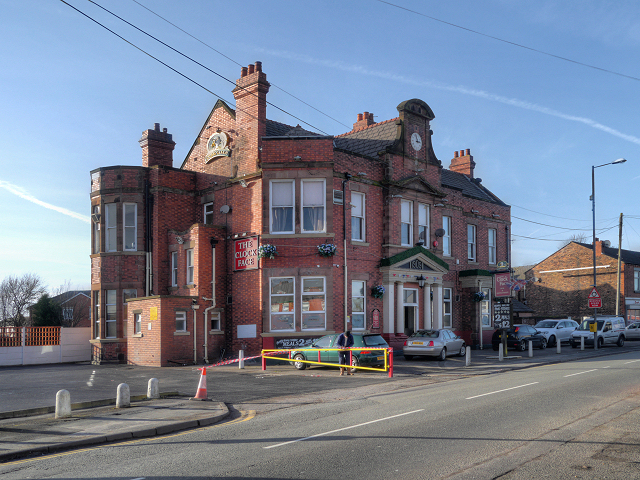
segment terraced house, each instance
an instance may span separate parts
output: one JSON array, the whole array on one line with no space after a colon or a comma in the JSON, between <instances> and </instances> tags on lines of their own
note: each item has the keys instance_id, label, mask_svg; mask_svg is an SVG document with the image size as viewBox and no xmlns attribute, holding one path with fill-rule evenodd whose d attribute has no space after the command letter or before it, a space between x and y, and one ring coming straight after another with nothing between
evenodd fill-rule
<instances>
[{"instance_id":1,"label":"terraced house","mask_svg":"<svg viewBox=\"0 0 640 480\"><path fill-rule=\"evenodd\" d=\"M351 131L337 136L326 136L266 119L266 99L270 85L259 61L243 69L234 89L235 109L220 100L214 105L181 165L173 165L173 136L158 125L142 133L142 166L106 166L91 172L92 238L92 301L93 345L96 359L162 366L178 362L210 362L219 358L220 352L256 354L263 348L303 345L328 333L350 330L381 333L393 347L401 347L409 332L426 327L449 327L473 345L490 342L493 271L500 260L509 260L510 208L474 177L474 160L468 149L457 151L445 169L432 148L433 111L423 100L411 99L397 105L398 117L376 123L372 112L359 113ZM478 291L486 293L485 300L476 303Z\"/></svg>"}]
</instances>

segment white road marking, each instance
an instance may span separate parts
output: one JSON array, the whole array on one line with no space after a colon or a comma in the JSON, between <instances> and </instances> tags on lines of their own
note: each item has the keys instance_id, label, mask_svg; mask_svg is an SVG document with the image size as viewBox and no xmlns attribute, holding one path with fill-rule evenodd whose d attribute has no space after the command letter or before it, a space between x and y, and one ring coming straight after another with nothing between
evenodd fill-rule
<instances>
[{"instance_id":1,"label":"white road marking","mask_svg":"<svg viewBox=\"0 0 640 480\"><path fill-rule=\"evenodd\" d=\"M97 371L93 370L88 382L87 383L86 382L87 386L92 387L94 379L96 372Z\"/></svg>"},{"instance_id":2,"label":"white road marking","mask_svg":"<svg viewBox=\"0 0 640 480\"><path fill-rule=\"evenodd\" d=\"M483 394L470 397L466 398L466 400L478 398L484 396L511 390L520 388L532 385L538 384L540 382L535 382L527 384L518 386L500 390Z\"/></svg>"},{"instance_id":3,"label":"white road marking","mask_svg":"<svg viewBox=\"0 0 640 480\"><path fill-rule=\"evenodd\" d=\"M569 377L586 373L588 373L592 372L597 371L597 369L593 369L591 370L585 371L568 375L565 375L564 378L565 378Z\"/></svg>"},{"instance_id":4,"label":"white road marking","mask_svg":"<svg viewBox=\"0 0 640 480\"><path fill-rule=\"evenodd\" d=\"M375 423L382 421L391 419L419 412L424 411L424 409L417 410L387 417L371 421L355 425L318 434L307 437L294 440L274 445L263 447L265 449L269 449L278 447L314 438L327 435L334 433L351 429Z\"/></svg>"},{"instance_id":5,"label":"white road marking","mask_svg":"<svg viewBox=\"0 0 640 480\"><path fill-rule=\"evenodd\" d=\"M632 361L626 362L623 364L636 363L634 362L639 362L640 360L634 360Z\"/></svg>"}]
</instances>

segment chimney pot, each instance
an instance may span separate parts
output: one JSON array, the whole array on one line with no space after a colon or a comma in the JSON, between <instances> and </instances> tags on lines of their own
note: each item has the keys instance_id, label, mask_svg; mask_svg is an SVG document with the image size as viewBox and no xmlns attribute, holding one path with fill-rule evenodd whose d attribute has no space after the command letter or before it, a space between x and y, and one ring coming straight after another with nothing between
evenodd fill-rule
<instances>
[{"instance_id":1,"label":"chimney pot","mask_svg":"<svg viewBox=\"0 0 640 480\"><path fill-rule=\"evenodd\" d=\"M242 67L241 70L241 77L246 77L247 75L247 67Z\"/></svg>"},{"instance_id":2,"label":"chimney pot","mask_svg":"<svg viewBox=\"0 0 640 480\"><path fill-rule=\"evenodd\" d=\"M159 123L155 123L154 126L154 130L158 132L160 131L160 125Z\"/></svg>"},{"instance_id":3,"label":"chimney pot","mask_svg":"<svg viewBox=\"0 0 640 480\"><path fill-rule=\"evenodd\" d=\"M163 133L167 133L167 128L163 128Z\"/></svg>"},{"instance_id":4,"label":"chimney pot","mask_svg":"<svg viewBox=\"0 0 640 480\"><path fill-rule=\"evenodd\" d=\"M464 156L464 150L460 150L460 154L459 152L460 157Z\"/></svg>"},{"instance_id":5,"label":"chimney pot","mask_svg":"<svg viewBox=\"0 0 640 480\"><path fill-rule=\"evenodd\" d=\"M466 149L466 154L467 156L470 155L470 149Z\"/></svg>"},{"instance_id":6,"label":"chimney pot","mask_svg":"<svg viewBox=\"0 0 640 480\"><path fill-rule=\"evenodd\" d=\"M359 113L357 116L357 120L360 121L362 121L363 117L363 114Z\"/></svg>"},{"instance_id":7,"label":"chimney pot","mask_svg":"<svg viewBox=\"0 0 640 480\"><path fill-rule=\"evenodd\" d=\"M369 115L369 114L370 113L365 111L363 115L364 118L362 119L368 119Z\"/></svg>"},{"instance_id":8,"label":"chimney pot","mask_svg":"<svg viewBox=\"0 0 640 480\"><path fill-rule=\"evenodd\" d=\"M458 155L458 151L454 151L454 158L457 158L459 154Z\"/></svg>"},{"instance_id":9,"label":"chimney pot","mask_svg":"<svg viewBox=\"0 0 640 480\"><path fill-rule=\"evenodd\" d=\"M252 64L248 66L248 74L253 74L254 72L255 66Z\"/></svg>"},{"instance_id":10,"label":"chimney pot","mask_svg":"<svg viewBox=\"0 0 640 480\"><path fill-rule=\"evenodd\" d=\"M258 72L262 72L262 62L260 61L256 61L255 64L255 70Z\"/></svg>"}]
</instances>

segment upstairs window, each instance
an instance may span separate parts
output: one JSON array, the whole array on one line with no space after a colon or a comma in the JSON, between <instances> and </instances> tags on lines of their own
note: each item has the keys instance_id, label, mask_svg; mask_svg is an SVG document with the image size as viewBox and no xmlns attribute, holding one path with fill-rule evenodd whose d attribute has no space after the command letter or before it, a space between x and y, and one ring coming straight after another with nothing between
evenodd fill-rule
<instances>
[{"instance_id":1,"label":"upstairs window","mask_svg":"<svg viewBox=\"0 0 640 480\"><path fill-rule=\"evenodd\" d=\"M444 256L451 256L451 227L452 223L451 221L451 217L447 216L443 216L443 222L442 227L444 231L442 239L442 243L443 253Z\"/></svg>"},{"instance_id":2,"label":"upstairs window","mask_svg":"<svg viewBox=\"0 0 640 480\"><path fill-rule=\"evenodd\" d=\"M639 292L640 292L640 269L635 269L634 272L634 291Z\"/></svg>"},{"instance_id":3,"label":"upstairs window","mask_svg":"<svg viewBox=\"0 0 640 480\"><path fill-rule=\"evenodd\" d=\"M100 205L96 205L92 207L93 234L92 251L95 254L100 253Z\"/></svg>"},{"instance_id":4,"label":"upstairs window","mask_svg":"<svg viewBox=\"0 0 640 480\"><path fill-rule=\"evenodd\" d=\"M362 193L351 192L351 238L355 241L365 241L365 195Z\"/></svg>"},{"instance_id":5,"label":"upstairs window","mask_svg":"<svg viewBox=\"0 0 640 480\"><path fill-rule=\"evenodd\" d=\"M476 253L476 225L467 224L468 250L468 260L474 262L477 260Z\"/></svg>"},{"instance_id":6,"label":"upstairs window","mask_svg":"<svg viewBox=\"0 0 640 480\"><path fill-rule=\"evenodd\" d=\"M172 252L171 255L171 286L175 288L178 284L178 252Z\"/></svg>"},{"instance_id":7,"label":"upstairs window","mask_svg":"<svg viewBox=\"0 0 640 480\"><path fill-rule=\"evenodd\" d=\"M193 249L190 249L186 250L187 269L186 274L187 272L187 284L193 284L194 282L194 253Z\"/></svg>"},{"instance_id":8,"label":"upstairs window","mask_svg":"<svg viewBox=\"0 0 640 480\"><path fill-rule=\"evenodd\" d=\"M497 258L496 248L497 230L490 228L488 231L488 264L496 264Z\"/></svg>"},{"instance_id":9,"label":"upstairs window","mask_svg":"<svg viewBox=\"0 0 640 480\"><path fill-rule=\"evenodd\" d=\"M106 252L113 252L117 251L117 206L114 202L114 204L105 204L105 232Z\"/></svg>"},{"instance_id":10,"label":"upstairs window","mask_svg":"<svg viewBox=\"0 0 640 480\"><path fill-rule=\"evenodd\" d=\"M412 246L413 230L413 202L404 200L402 200L401 205L401 246Z\"/></svg>"},{"instance_id":11,"label":"upstairs window","mask_svg":"<svg viewBox=\"0 0 640 480\"><path fill-rule=\"evenodd\" d=\"M429 206L425 204L418 204L418 240L422 242L425 248L429 248Z\"/></svg>"},{"instance_id":12,"label":"upstairs window","mask_svg":"<svg viewBox=\"0 0 640 480\"><path fill-rule=\"evenodd\" d=\"M270 227L270 233L294 233L294 180L279 181L273 180L270 184Z\"/></svg>"},{"instance_id":13,"label":"upstairs window","mask_svg":"<svg viewBox=\"0 0 640 480\"><path fill-rule=\"evenodd\" d=\"M130 203L123 203L124 219L124 251L137 251L137 205Z\"/></svg>"},{"instance_id":14,"label":"upstairs window","mask_svg":"<svg viewBox=\"0 0 640 480\"><path fill-rule=\"evenodd\" d=\"M203 212L204 223L208 225L212 225L213 223L213 204L212 202L210 203L204 204L204 214Z\"/></svg>"},{"instance_id":15,"label":"upstairs window","mask_svg":"<svg viewBox=\"0 0 640 480\"><path fill-rule=\"evenodd\" d=\"M320 180L302 180L302 232L308 233L311 232L325 232L325 202L326 196L325 179Z\"/></svg>"}]
</instances>

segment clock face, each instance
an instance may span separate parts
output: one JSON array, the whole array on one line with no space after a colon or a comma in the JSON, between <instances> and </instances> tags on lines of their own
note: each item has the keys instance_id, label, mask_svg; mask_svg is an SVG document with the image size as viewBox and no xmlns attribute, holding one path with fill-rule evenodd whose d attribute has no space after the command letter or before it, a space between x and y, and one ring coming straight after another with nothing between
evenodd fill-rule
<instances>
[{"instance_id":1,"label":"clock face","mask_svg":"<svg viewBox=\"0 0 640 480\"><path fill-rule=\"evenodd\" d=\"M417 133L413 133L411 137L411 144L414 150L418 151L421 149L422 145L422 140L419 134Z\"/></svg>"}]
</instances>

